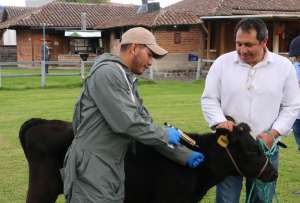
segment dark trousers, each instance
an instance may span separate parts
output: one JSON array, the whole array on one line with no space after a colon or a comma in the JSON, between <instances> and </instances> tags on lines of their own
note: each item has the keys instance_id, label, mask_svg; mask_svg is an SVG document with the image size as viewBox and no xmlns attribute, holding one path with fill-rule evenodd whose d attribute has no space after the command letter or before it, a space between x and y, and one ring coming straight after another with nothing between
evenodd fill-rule
<instances>
[{"instance_id":1,"label":"dark trousers","mask_svg":"<svg viewBox=\"0 0 300 203\"><path fill-rule=\"evenodd\" d=\"M298 150L300 151L300 119L296 119L296 120L293 125L293 131L296 142L298 146Z\"/></svg>"}]
</instances>

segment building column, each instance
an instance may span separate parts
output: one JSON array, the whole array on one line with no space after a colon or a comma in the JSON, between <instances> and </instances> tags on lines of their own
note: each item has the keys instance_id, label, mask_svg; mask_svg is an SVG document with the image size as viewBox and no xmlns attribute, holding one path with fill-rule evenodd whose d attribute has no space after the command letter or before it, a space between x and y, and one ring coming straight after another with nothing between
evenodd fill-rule
<instances>
[{"instance_id":1,"label":"building column","mask_svg":"<svg viewBox=\"0 0 300 203\"><path fill-rule=\"evenodd\" d=\"M273 50L271 50L275 53L279 53L279 35L277 31L278 31L279 27L278 23L274 22L273 25L273 34L272 32L273 36L273 41L272 46Z\"/></svg>"},{"instance_id":2,"label":"building column","mask_svg":"<svg viewBox=\"0 0 300 203\"><path fill-rule=\"evenodd\" d=\"M206 46L207 50L206 57L208 59L210 59L210 51L211 47L210 49L211 35L211 28L212 30L211 22L208 22L207 28L208 32L207 37L207 45Z\"/></svg>"},{"instance_id":3,"label":"building column","mask_svg":"<svg viewBox=\"0 0 300 203\"><path fill-rule=\"evenodd\" d=\"M220 46L219 55L221 55L225 53L225 33L226 35L225 30L225 22L221 22L220 35Z\"/></svg>"}]
</instances>

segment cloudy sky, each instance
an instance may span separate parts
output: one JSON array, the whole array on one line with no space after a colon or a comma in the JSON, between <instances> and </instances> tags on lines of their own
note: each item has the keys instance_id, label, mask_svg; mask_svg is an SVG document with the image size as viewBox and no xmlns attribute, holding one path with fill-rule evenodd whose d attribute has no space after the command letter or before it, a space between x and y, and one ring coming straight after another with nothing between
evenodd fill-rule
<instances>
[{"instance_id":1,"label":"cloudy sky","mask_svg":"<svg viewBox=\"0 0 300 203\"><path fill-rule=\"evenodd\" d=\"M11 6L25 6L25 0L0 0L0 5ZM182 0L155 0L155 2L160 2L161 7L164 7L177 2ZM141 0L110 0L113 2L123 3L132 4L137 4L137 5L141 4ZM151 0L149 0L150 3Z\"/></svg>"},{"instance_id":2,"label":"cloudy sky","mask_svg":"<svg viewBox=\"0 0 300 203\"><path fill-rule=\"evenodd\" d=\"M3 5L8 6L25 6L25 0L0 0L0 5L5 6Z\"/></svg>"}]
</instances>

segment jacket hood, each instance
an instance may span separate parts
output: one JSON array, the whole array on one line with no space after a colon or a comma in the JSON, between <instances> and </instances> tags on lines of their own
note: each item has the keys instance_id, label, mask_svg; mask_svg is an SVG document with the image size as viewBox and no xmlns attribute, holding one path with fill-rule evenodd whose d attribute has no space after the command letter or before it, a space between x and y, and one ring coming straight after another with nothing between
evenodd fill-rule
<instances>
[{"instance_id":1,"label":"jacket hood","mask_svg":"<svg viewBox=\"0 0 300 203\"><path fill-rule=\"evenodd\" d=\"M97 67L98 64L105 62L115 62L121 64L123 66L128 67L123 63L121 62L121 58L118 56L114 55L110 53L105 53L103 54L98 57L97 58L95 61L95 63L92 69L95 69L93 68Z\"/></svg>"}]
</instances>

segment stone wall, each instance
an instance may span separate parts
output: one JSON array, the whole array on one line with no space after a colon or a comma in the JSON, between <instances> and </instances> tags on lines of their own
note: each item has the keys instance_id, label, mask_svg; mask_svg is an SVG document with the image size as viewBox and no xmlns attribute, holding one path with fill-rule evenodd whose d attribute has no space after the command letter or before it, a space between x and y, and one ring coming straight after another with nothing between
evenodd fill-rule
<instances>
[{"instance_id":1,"label":"stone wall","mask_svg":"<svg viewBox=\"0 0 300 203\"><path fill-rule=\"evenodd\" d=\"M192 70L196 69L197 65L197 61L190 61L189 58L189 54L187 53L170 53L161 59L157 60L156 60L154 65L153 66L154 70L156 71L167 72L165 71L184 70ZM198 54L194 53L192 54L196 55Z\"/></svg>"},{"instance_id":2,"label":"stone wall","mask_svg":"<svg viewBox=\"0 0 300 203\"><path fill-rule=\"evenodd\" d=\"M184 53L169 53L169 54L164 57L164 58L157 60L154 61L152 67L151 67L153 71L153 79L156 80L193 80L196 78L196 73L197 69L198 61L190 61L189 58L188 54ZM145 78L150 78L150 71L147 71L144 75Z\"/></svg>"},{"instance_id":3,"label":"stone wall","mask_svg":"<svg viewBox=\"0 0 300 203\"><path fill-rule=\"evenodd\" d=\"M0 61L3 62L15 62L17 59L17 55L16 46L0 46Z\"/></svg>"}]
</instances>

